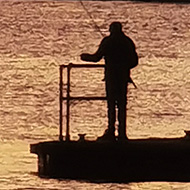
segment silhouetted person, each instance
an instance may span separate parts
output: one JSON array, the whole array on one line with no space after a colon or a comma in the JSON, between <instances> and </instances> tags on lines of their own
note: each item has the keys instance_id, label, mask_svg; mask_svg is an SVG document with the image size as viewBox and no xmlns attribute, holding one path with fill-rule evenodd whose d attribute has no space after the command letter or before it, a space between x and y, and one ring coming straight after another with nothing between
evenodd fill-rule
<instances>
[{"instance_id":1,"label":"silhouetted person","mask_svg":"<svg viewBox=\"0 0 190 190\"><path fill-rule=\"evenodd\" d=\"M126 112L127 96L126 98L127 90L127 86L129 82L132 82L130 76L130 69L134 68L138 63L138 56L135 49L135 46L132 40L124 34L122 30L122 26L120 22L114 22L110 25L109 32L110 30L110 35L104 38L100 44L98 50L93 54L86 54L88 53L81 54L81 59L85 61L93 62L97 62L104 58L105 60L105 74L106 92L108 108L108 128L105 132L103 136L102 136L97 139L107 140L111 140L109 141L115 140L115 132L116 110L116 105L118 109L118 119L119 123L118 130L118 140L124 141L123 140L127 139L126 132Z\"/></svg>"}]
</instances>

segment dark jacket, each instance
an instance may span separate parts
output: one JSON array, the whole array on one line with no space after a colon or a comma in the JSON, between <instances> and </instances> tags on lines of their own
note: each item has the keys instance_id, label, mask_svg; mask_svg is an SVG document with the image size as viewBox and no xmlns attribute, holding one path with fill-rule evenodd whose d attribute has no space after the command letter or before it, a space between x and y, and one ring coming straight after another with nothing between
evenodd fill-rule
<instances>
[{"instance_id":1,"label":"dark jacket","mask_svg":"<svg viewBox=\"0 0 190 190\"><path fill-rule=\"evenodd\" d=\"M128 37L122 32L120 32L120 33L108 36L103 39L99 46L98 50L93 54L82 54L81 59L85 61L96 62L97 62L104 57L105 61L105 78L106 80L110 80L114 78L121 79L122 81L126 81L130 82L130 69L131 69L138 65L138 56L136 52L135 46L132 40Z\"/></svg>"}]
</instances>

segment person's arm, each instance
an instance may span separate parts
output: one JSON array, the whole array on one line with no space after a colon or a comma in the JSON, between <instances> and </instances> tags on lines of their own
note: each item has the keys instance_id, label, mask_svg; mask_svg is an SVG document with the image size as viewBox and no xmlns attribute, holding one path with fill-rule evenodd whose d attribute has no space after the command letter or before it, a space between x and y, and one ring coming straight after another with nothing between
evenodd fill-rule
<instances>
[{"instance_id":1,"label":"person's arm","mask_svg":"<svg viewBox=\"0 0 190 190\"><path fill-rule=\"evenodd\" d=\"M91 62L97 62L101 60L104 55L104 48L105 44L104 39L103 39L97 51L93 54L84 53L80 55L81 59L81 60Z\"/></svg>"}]
</instances>

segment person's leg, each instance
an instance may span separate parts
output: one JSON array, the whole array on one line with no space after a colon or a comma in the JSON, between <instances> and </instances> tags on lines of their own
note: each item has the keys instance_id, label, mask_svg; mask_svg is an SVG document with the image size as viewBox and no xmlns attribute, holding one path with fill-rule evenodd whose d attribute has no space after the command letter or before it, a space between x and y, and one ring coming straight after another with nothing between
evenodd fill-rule
<instances>
[{"instance_id":1,"label":"person's leg","mask_svg":"<svg viewBox=\"0 0 190 190\"><path fill-rule=\"evenodd\" d=\"M115 127L116 113L115 106L116 108L115 94L115 90L113 82L112 83L109 79L109 81L106 81L106 90L107 104L108 112L107 110L108 118L108 128L106 129L104 134L102 135L104 136L99 137L98 140L115 140Z\"/></svg>"},{"instance_id":2,"label":"person's leg","mask_svg":"<svg viewBox=\"0 0 190 190\"><path fill-rule=\"evenodd\" d=\"M116 115L115 104L115 100L110 98L110 99L107 100L108 112L107 111L108 115L108 130L112 133L114 134L115 132L115 127Z\"/></svg>"},{"instance_id":3,"label":"person's leg","mask_svg":"<svg viewBox=\"0 0 190 190\"><path fill-rule=\"evenodd\" d=\"M117 103L118 107L118 120L119 122L118 133L119 137L118 135L119 140L122 140L127 139L126 132L126 114L127 98L127 83L124 83L118 86L121 88L119 88L118 93Z\"/></svg>"},{"instance_id":4,"label":"person's leg","mask_svg":"<svg viewBox=\"0 0 190 190\"><path fill-rule=\"evenodd\" d=\"M115 129L116 113L116 88L114 82L114 80L110 80L108 81L107 79L106 84L106 92L107 100L108 116L108 130L109 128L110 132L115 133Z\"/></svg>"}]
</instances>

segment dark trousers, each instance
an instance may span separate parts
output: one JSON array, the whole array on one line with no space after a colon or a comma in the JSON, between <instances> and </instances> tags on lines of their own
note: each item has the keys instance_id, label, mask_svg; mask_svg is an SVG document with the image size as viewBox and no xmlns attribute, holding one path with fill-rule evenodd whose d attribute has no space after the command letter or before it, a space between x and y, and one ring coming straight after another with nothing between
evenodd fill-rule
<instances>
[{"instance_id":1,"label":"dark trousers","mask_svg":"<svg viewBox=\"0 0 190 190\"><path fill-rule=\"evenodd\" d=\"M116 108L118 108L118 120L119 124L118 131L119 136L126 136L126 114L127 96L127 90L128 82L126 82L122 80L118 80L114 79L112 80L108 79L110 80L106 80L106 93L107 97L108 113L108 127L109 131L114 133L115 131L116 112Z\"/></svg>"}]
</instances>

